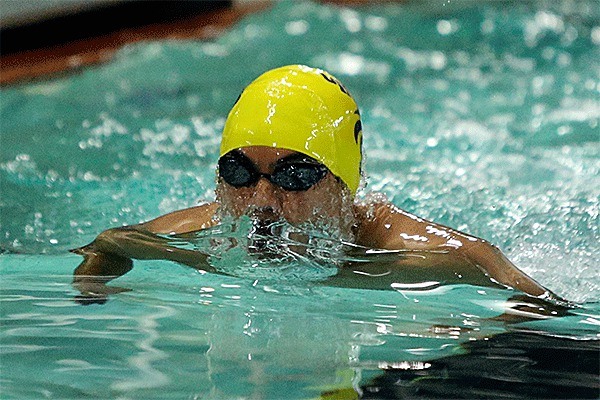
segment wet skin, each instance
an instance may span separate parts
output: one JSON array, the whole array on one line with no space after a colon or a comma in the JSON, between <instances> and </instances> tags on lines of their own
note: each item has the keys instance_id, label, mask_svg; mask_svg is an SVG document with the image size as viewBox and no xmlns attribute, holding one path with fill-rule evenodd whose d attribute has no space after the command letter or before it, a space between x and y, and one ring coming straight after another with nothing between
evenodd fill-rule
<instances>
[{"instance_id":1,"label":"wet skin","mask_svg":"<svg viewBox=\"0 0 600 400\"><path fill-rule=\"evenodd\" d=\"M431 280L443 283L466 283L487 286L508 286L539 298L553 298L554 295L519 270L494 246L483 240L412 215L385 201L371 204L353 204L343 183L329 172L324 178L306 191L286 191L263 177L254 186L237 188L218 180L217 201L167 214L142 224L103 231L93 243L72 251L85 257L75 271L74 283L84 295L101 294L101 285L129 271L132 267L131 259L167 259L200 269L215 272L206 262L207 254L171 247L165 239L155 234L181 234L191 233L216 225L222 212L238 217L251 209L261 211L259 217L269 219L283 218L293 225L327 219L331 221L346 221L339 226L352 236L357 245L375 249L400 250L405 255L392 261L353 265L341 268L339 274L328 283L338 286L388 289L393 282L421 282ZM296 153L289 150L256 146L240 149L262 173L270 174L278 160Z\"/></svg>"}]
</instances>

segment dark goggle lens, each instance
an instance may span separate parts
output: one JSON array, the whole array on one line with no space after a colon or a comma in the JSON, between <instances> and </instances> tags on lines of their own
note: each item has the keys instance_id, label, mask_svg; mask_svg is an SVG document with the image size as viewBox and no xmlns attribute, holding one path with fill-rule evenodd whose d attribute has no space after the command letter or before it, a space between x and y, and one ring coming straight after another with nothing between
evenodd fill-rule
<instances>
[{"instance_id":1,"label":"dark goggle lens","mask_svg":"<svg viewBox=\"0 0 600 400\"><path fill-rule=\"evenodd\" d=\"M304 163L295 163L293 164L289 164L276 168L270 179L273 183L287 191L303 191L307 190L324 178L327 173L327 168L320 164Z\"/></svg>"},{"instance_id":2,"label":"dark goggle lens","mask_svg":"<svg viewBox=\"0 0 600 400\"><path fill-rule=\"evenodd\" d=\"M307 190L325 177L328 170L324 165L314 162L306 161L306 157L302 157L301 161L291 161L297 159L297 155L290 156L290 159L284 159L281 164L276 166L273 174L262 174L258 172L254 164L244 155L237 151L233 151L226 154L219 159L219 175L226 183L237 188L251 186L257 183L259 179L263 176L276 185L287 191L303 191Z\"/></svg>"},{"instance_id":3,"label":"dark goggle lens","mask_svg":"<svg viewBox=\"0 0 600 400\"><path fill-rule=\"evenodd\" d=\"M230 152L220 158L218 164L220 177L228 184L237 188L250 186L258 181L260 176L251 161L244 156L236 152Z\"/></svg>"}]
</instances>

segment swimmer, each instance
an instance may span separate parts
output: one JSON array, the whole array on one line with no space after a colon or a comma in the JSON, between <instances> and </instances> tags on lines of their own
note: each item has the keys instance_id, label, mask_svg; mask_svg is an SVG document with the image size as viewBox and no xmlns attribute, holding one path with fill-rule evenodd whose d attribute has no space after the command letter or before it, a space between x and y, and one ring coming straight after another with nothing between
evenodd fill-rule
<instances>
[{"instance_id":1,"label":"swimmer","mask_svg":"<svg viewBox=\"0 0 600 400\"><path fill-rule=\"evenodd\" d=\"M389 273L417 281L424 277L432 277L441 282L510 287L539 298L554 298L550 292L518 269L494 246L484 240L418 217L400 209L381 197L374 196L368 201L358 202L355 197L361 181L363 131L358 107L346 88L333 76L322 70L299 65L293 65L274 69L263 74L246 87L230 111L223 130L217 173L216 201L167 214L141 224L111 229L103 232L90 244L72 251L83 256L84 260L74 271L74 283L85 296L108 292L105 283L128 272L133 266L132 259L166 259L211 272L205 253L170 246L164 235L178 235L196 232L217 225L224 216L236 218L251 213L254 219L267 222L282 219L295 226L310 223L325 223L345 240L367 248L376 249L416 251L423 257L400 257L391 265L362 266L364 274ZM347 269L341 267L337 276L339 284L352 286L351 280L359 279L355 268Z\"/></svg>"}]
</instances>

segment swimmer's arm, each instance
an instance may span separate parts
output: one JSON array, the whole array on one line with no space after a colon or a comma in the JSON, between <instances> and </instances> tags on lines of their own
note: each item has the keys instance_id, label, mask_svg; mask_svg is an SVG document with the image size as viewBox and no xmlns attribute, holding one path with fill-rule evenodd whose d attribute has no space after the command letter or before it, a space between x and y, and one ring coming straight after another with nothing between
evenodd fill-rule
<instances>
[{"instance_id":1,"label":"swimmer's arm","mask_svg":"<svg viewBox=\"0 0 600 400\"><path fill-rule=\"evenodd\" d=\"M91 243L85 246L71 251L83 256L84 260L76 269L74 273L74 283L92 282L97 283L104 283L123 275L131 270L133 266L132 259L144 260L161 259L170 260L193 267L206 269L206 255L198 252L177 248L169 245L169 240L156 234L182 234L204 229L213 224L213 216L217 208L216 204L212 203L173 212L141 224L111 229L104 231Z\"/></svg>"},{"instance_id":2,"label":"swimmer's arm","mask_svg":"<svg viewBox=\"0 0 600 400\"><path fill-rule=\"evenodd\" d=\"M551 293L521 271L505 257L499 249L486 241L420 218L401 210L389 203L377 204L371 212L372 215L365 224L371 233L365 236L362 241L364 245L386 249L399 249L433 251L447 251L447 258L454 265L464 264L466 270L475 265L491 278L501 284L515 288L531 295L538 296L551 295Z\"/></svg>"},{"instance_id":3,"label":"swimmer's arm","mask_svg":"<svg viewBox=\"0 0 600 400\"><path fill-rule=\"evenodd\" d=\"M538 297L554 297L556 296L546 289L516 267L501 251L498 247L482 239L477 239L473 242L469 241L466 245L456 250L460 254L484 270L492 278L498 282L507 286L512 287L528 294Z\"/></svg>"},{"instance_id":4,"label":"swimmer's arm","mask_svg":"<svg viewBox=\"0 0 600 400\"><path fill-rule=\"evenodd\" d=\"M214 217L218 208L218 203L209 203L177 211L169 213L147 222L132 226L137 229L147 231L157 234L180 234L198 231L208 228L214 225L215 221Z\"/></svg>"}]
</instances>

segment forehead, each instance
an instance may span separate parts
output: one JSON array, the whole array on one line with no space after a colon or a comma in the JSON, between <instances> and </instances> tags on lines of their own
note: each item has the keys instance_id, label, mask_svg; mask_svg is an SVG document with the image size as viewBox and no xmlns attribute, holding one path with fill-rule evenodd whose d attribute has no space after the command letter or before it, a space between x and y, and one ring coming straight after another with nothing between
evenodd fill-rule
<instances>
[{"instance_id":1,"label":"forehead","mask_svg":"<svg viewBox=\"0 0 600 400\"><path fill-rule=\"evenodd\" d=\"M251 160L259 167L271 167L280 159L294 154L298 154L298 152L292 150L277 148L262 146L251 146L238 149Z\"/></svg>"}]
</instances>

